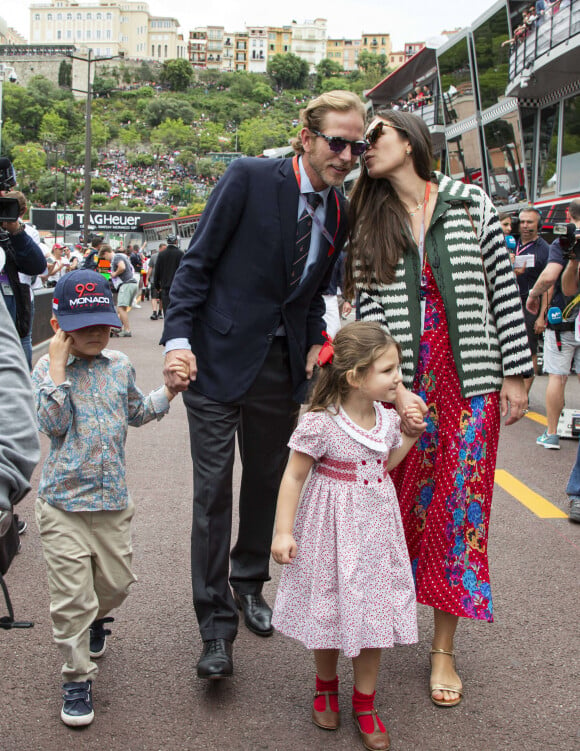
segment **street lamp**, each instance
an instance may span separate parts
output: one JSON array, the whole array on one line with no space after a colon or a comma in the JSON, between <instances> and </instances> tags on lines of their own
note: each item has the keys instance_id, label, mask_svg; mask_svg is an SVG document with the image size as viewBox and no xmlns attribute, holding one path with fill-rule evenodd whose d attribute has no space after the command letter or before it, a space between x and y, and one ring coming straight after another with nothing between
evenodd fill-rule
<instances>
[{"instance_id":1,"label":"street lamp","mask_svg":"<svg viewBox=\"0 0 580 751\"><path fill-rule=\"evenodd\" d=\"M94 63L118 58L120 55L93 58L92 55L93 49L89 47L87 57L68 54L71 59L78 60L87 64L87 87L86 92L86 111L85 116L86 120L85 141L84 183L83 202L84 215L83 222L83 239L87 244L90 220L91 184L91 161L92 141L91 118L92 89L91 76L91 65Z\"/></svg>"},{"instance_id":2,"label":"street lamp","mask_svg":"<svg viewBox=\"0 0 580 751\"><path fill-rule=\"evenodd\" d=\"M3 85L5 80L15 83L17 82L18 78L13 67L0 61L0 155L1 153L2 118Z\"/></svg>"}]
</instances>

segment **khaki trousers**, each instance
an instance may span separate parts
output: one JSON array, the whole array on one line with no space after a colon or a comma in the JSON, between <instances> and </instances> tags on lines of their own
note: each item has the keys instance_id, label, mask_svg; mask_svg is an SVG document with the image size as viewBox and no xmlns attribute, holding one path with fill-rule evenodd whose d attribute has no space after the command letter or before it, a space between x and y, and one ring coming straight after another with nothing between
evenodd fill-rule
<instances>
[{"instance_id":1,"label":"khaki trousers","mask_svg":"<svg viewBox=\"0 0 580 751\"><path fill-rule=\"evenodd\" d=\"M135 506L130 500L127 508L119 511L69 512L56 508L39 497L36 502L36 518L48 571L50 606L54 639L65 659L62 669L63 682L78 682L93 679L97 672L97 665L89 658L89 627L95 619L103 617L123 602L128 594L129 587L136 579L131 569L132 551L130 528Z\"/></svg>"}]
</instances>

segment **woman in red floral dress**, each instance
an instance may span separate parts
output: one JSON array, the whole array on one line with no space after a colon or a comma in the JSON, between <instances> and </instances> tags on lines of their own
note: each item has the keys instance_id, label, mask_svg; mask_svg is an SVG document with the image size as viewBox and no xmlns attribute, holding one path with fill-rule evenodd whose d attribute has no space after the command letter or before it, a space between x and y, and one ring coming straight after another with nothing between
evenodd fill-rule
<instances>
[{"instance_id":1,"label":"woman in red floral dress","mask_svg":"<svg viewBox=\"0 0 580 751\"><path fill-rule=\"evenodd\" d=\"M487 541L501 415L507 416L506 425L518 421L528 408L523 378L531 372L531 361L519 296L499 220L488 196L479 187L452 180L431 170L432 152L429 132L423 120L409 113L387 110L379 112L366 133L370 145L365 154L365 167L351 195L353 235L347 272L347 287L356 288L361 319L379 321L400 344L403 351L403 380L396 406L400 414L406 404L416 402L425 410L426 431L404 461L393 473L415 580L417 601L434 608L434 631L431 653L430 697L436 705L450 707L462 701L462 683L455 669L453 643L459 617L494 620L487 554Z\"/></svg>"}]
</instances>

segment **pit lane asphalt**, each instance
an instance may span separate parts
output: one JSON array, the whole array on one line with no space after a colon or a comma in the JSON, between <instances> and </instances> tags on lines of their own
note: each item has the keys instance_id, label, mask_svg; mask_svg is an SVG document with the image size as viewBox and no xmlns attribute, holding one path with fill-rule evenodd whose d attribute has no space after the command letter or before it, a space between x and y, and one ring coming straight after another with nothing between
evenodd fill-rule
<instances>
[{"instance_id":1,"label":"pit lane asphalt","mask_svg":"<svg viewBox=\"0 0 580 751\"><path fill-rule=\"evenodd\" d=\"M6 577L18 618L36 621L30 631L0 631L0 751L315 751L362 749L350 715L352 673L349 661L341 657L339 664L342 727L334 734L318 729L309 721L314 676L311 657L301 645L277 634L267 640L253 635L242 625L234 647L235 677L210 683L197 679L194 668L202 647L191 602L189 559L192 481L185 408L178 396L165 420L130 430L127 445L127 481L137 507L134 529L134 569L139 578L125 604L118 610L94 686L95 722L87 728L73 731L60 722L60 657L52 640L45 568L33 515L34 489L16 510L29 524L21 550ZM460 622L456 643L457 665L465 687L465 699L458 708L440 709L431 704L428 693L430 628L430 610L419 605L420 643L384 651L375 704L390 730L393 751L526 750L554 749L565 751L580 748L579 665L580 526L565 519L540 519L496 485L490 535L490 556L496 623ZM542 428L528 419L502 431L498 465L566 512L565 486L578 444L563 439L561 451L548 451L534 444ZM143 391L161 384L162 348L157 345L163 322L149 321L150 307L132 311L133 339L112 339L112 346L129 353ZM538 378L532 391L531 410L545 414L543 395L547 378ZM273 603L280 570L272 563L272 580L263 588L267 601ZM580 389L575 381L568 386L567 399L569 407L580 407ZM33 477L33 489L38 485L39 467ZM233 481L239 485L239 463ZM43 436L43 458L48 444Z\"/></svg>"}]
</instances>

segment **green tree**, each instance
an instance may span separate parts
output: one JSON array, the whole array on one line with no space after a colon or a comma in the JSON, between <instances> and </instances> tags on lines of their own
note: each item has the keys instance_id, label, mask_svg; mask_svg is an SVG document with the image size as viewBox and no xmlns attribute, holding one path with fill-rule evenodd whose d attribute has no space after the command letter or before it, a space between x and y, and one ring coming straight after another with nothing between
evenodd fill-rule
<instances>
[{"instance_id":1,"label":"green tree","mask_svg":"<svg viewBox=\"0 0 580 751\"><path fill-rule=\"evenodd\" d=\"M23 141L33 141L37 140L39 127L45 110L30 94L27 88L19 86L15 84L5 83L3 89L3 117L4 121L11 120L21 128Z\"/></svg>"},{"instance_id":2,"label":"green tree","mask_svg":"<svg viewBox=\"0 0 580 751\"><path fill-rule=\"evenodd\" d=\"M19 185L26 186L37 181L46 170L46 154L43 148L37 143L29 142L24 144L15 146L12 151L13 164L18 176Z\"/></svg>"},{"instance_id":3,"label":"green tree","mask_svg":"<svg viewBox=\"0 0 580 751\"><path fill-rule=\"evenodd\" d=\"M58 80L58 85L62 88L72 89L72 63L66 60L62 60L59 67Z\"/></svg>"},{"instance_id":4,"label":"green tree","mask_svg":"<svg viewBox=\"0 0 580 751\"><path fill-rule=\"evenodd\" d=\"M186 91L190 85L193 78L193 69L189 61L182 58L164 61L161 73L161 81L169 87L173 91Z\"/></svg>"},{"instance_id":5,"label":"green tree","mask_svg":"<svg viewBox=\"0 0 580 751\"><path fill-rule=\"evenodd\" d=\"M111 183L106 178L100 177L94 177L91 182L91 187L93 192L98 193L109 193L111 189Z\"/></svg>"},{"instance_id":6,"label":"green tree","mask_svg":"<svg viewBox=\"0 0 580 751\"><path fill-rule=\"evenodd\" d=\"M151 143L157 145L164 145L167 149L172 150L178 149L181 146L185 146L191 144L193 140L193 132L190 126L186 124L179 118L175 121L168 118L151 132Z\"/></svg>"},{"instance_id":7,"label":"green tree","mask_svg":"<svg viewBox=\"0 0 580 751\"><path fill-rule=\"evenodd\" d=\"M38 138L42 143L47 142L57 144L63 144L66 139L68 131L68 124L65 119L60 116L56 111L52 110L44 114L40 125Z\"/></svg>"},{"instance_id":8,"label":"green tree","mask_svg":"<svg viewBox=\"0 0 580 751\"><path fill-rule=\"evenodd\" d=\"M238 137L241 150L245 155L257 155L262 153L265 149L281 147L288 144L291 134L288 125L279 121L275 118L271 116L261 117L243 122L238 131Z\"/></svg>"},{"instance_id":9,"label":"green tree","mask_svg":"<svg viewBox=\"0 0 580 751\"><path fill-rule=\"evenodd\" d=\"M187 101L173 96L161 96L154 99L147 103L144 112L144 117L148 125L155 128L167 119L175 120L180 119L185 123L192 123L195 119L195 112L193 108Z\"/></svg>"},{"instance_id":10,"label":"green tree","mask_svg":"<svg viewBox=\"0 0 580 751\"><path fill-rule=\"evenodd\" d=\"M309 71L309 67L307 61L291 53L274 55L269 61L267 65L267 72L277 87L278 89L299 88L305 84Z\"/></svg>"},{"instance_id":11,"label":"green tree","mask_svg":"<svg viewBox=\"0 0 580 751\"><path fill-rule=\"evenodd\" d=\"M133 149L139 145L142 140L141 135L137 129L133 124L128 126L120 129L119 138L122 145L128 148Z\"/></svg>"},{"instance_id":12,"label":"green tree","mask_svg":"<svg viewBox=\"0 0 580 751\"><path fill-rule=\"evenodd\" d=\"M365 73L374 75L378 77L386 74L388 70L388 61L386 55L373 53L366 50L361 50L358 57L357 64L360 70L363 70Z\"/></svg>"},{"instance_id":13,"label":"green tree","mask_svg":"<svg viewBox=\"0 0 580 751\"><path fill-rule=\"evenodd\" d=\"M320 79L328 78L339 75L343 70L339 63L328 58L324 58L316 67L317 75Z\"/></svg>"}]
</instances>

